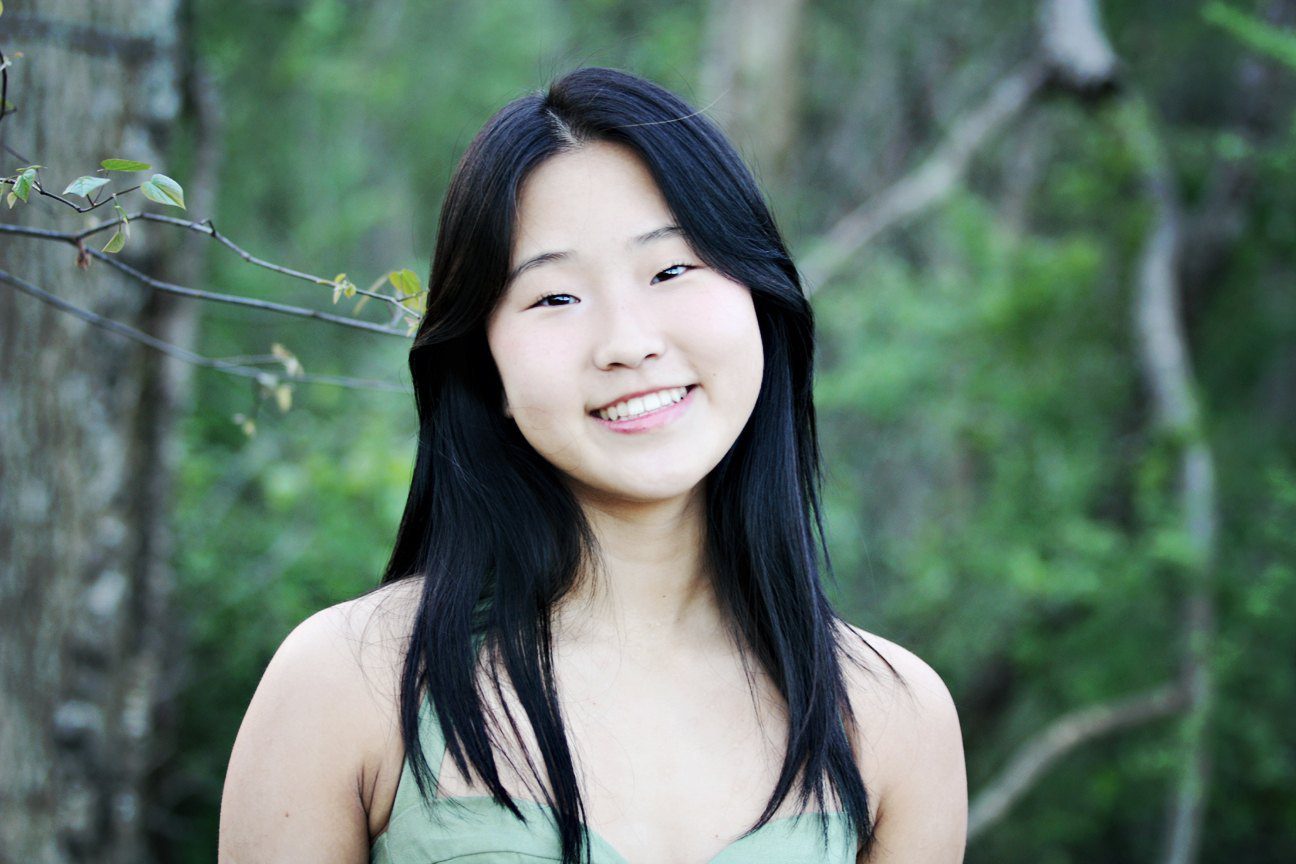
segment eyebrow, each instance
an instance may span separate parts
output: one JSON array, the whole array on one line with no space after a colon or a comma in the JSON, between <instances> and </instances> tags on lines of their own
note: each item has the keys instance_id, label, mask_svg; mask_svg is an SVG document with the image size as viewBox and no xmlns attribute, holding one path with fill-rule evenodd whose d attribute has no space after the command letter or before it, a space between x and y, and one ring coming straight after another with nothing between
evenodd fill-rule
<instances>
[{"instance_id":1,"label":"eyebrow","mask_svg":"<svg viewBox=\"0 0 1296 864\"><path fill-rule=\"evenodd\" d=\"M520 275L529 270L544 264L568 259L574 254L571 250L542 253L532 257L521 263L510 272L505 283L505 288L512 284ZM674 236L684 236L683 230L678 226L673 224L660 227L631 239L627 245L637 245L641 246L656 240Z\"/></svg>"}]
</instances>

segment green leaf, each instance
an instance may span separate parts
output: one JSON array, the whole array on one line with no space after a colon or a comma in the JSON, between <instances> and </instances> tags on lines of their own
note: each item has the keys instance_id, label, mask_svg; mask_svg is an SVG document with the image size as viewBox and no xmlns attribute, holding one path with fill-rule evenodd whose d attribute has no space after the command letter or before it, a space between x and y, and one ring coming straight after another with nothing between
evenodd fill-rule
<instances>
[{"instance_id":1,"label":"green leaf","mask_svg":"<svg viewBox=\"0 0 1296 864\"><path fill-rule=\"evenodd\" d=\"M12 209L18 197L11 191L7 194L6 199L9 209Z\"/></svg>"},{"instance_id":2,"label":"green leaf","mask_svg":"<svg viewBox=\"0 0 1296 864\"><path fill-rule=\"evenodd\" d=\"M91 193L110 182L109 178L105 178L89 176L83 176L78 178L68 185L62 194L69 195L79 195L88 198Z\"/></svg>"},{"instance_id":3,"label":"green leaf","mask_svg":"<svg viewBox=\"0 0 1296 864\"><path fill-rule=\"evenodd\" d=\"M140 188L145 197L156 202L170 206L177 206L185 210L183 190L177 182L165 175L155 173L149 180L142 184Z\"/></svg>"},{"instance_id":4,"label":"green leaf","mask_svg":"<svg viewBox=\"0 0 1296 864\"><path fill-rule=\"evenodd\" d=\"M33 183L36 177L36 172L35 167L29 167L21 172L17 177L14 183L12 193L26 204Z\"/></svg>"},{"instance_id":5,"label":"green leaf","mask_svg":"<svg viewBox=\"0 0 1296 864\"><path fill-rule=\"evenodd\" d=\"M152 167L149 164L137 161L117 158L104 159L101 163L101 167L109 171L130 172L134 172L148 170Z\"/></svg>"},{"instance_id":6,"label":"green leaf","mask_svg":"<svg viewBox=\"0 0 1296 864\"><path fill-rule=\"evenodd\" d=\"M119 252L124 248L126 238L122 231L118 230L114 234L110 240L102 250L103 252L111 254Z\"/></svg>"},{"instance_id":7,"label":"green leaf","mask_svg":"<svg viewBox=\"0 0 1296 864\"><path fill-rule=\"evenodd\" d=\"M393 271L388 274L388 278L392 285L405 296L414 295L421 290L420 280L414 272L408 269L403 269L398 271Z\"/></svg>"}]
</instances>

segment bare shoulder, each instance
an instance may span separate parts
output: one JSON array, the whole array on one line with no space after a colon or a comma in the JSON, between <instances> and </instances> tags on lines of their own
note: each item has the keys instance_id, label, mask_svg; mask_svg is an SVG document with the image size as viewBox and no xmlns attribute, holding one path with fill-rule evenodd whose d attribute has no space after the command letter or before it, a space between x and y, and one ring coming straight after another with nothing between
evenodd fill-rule
<instances>
[{"instance_id":1,"label":"bare shoulder","mask_svg":"<svg viewBox=\"0 0 1296 864\"><path fill-rule=\"evenodd\" d=\"M220 834L220 861L284 861L367 862L373 817L376 809L391 805L382 790L390 785L393 795L402 757L396 713L400 669L417 598L415 587L397 584L315 613L292 630L272 657L249 705L232 750L222 798Z\"/></svg>"},{"instance_id":2,"label":"bare shoulder","mask_svg":"<svg viewBox=\"0 0 1296 864\"><path fill-rule=\"evenodd\" d=\"M845 670L848 684L857 690L854 694L872 708L909 723L918 722L931 734L958 732L956 709L948 688L935 670L917 655L891 640L849 624L848 628L854 639L847 639L851 662L846 663Z\"/></svg>"},{"instance_id":3,"label":"bare shoulder","mask_svg":"<svg viewBox=\"0 0 1296 864\"><path fill-rule=\"evenodd\" d=\"M285 641L282 651L293 641L297 640L306 660L329 664L334 662L339 672L355 677L357 685L368 693L372 707L384 711L393 708L398 691L401 668L421 593L421 584L416 580L404 580L372 591L360 597L327 608L306 619Z\"/></svg>"},{"instance_id":4,"label":"bare shoulder","mask_svg":"<svg viewBox=\"0 0 1296 864\"><path fill-rule=\"evenodd\" d=\"M847 624L850 659L842 666L857 721L856 745L865 779L878 801L874 850L867 860L871 864L900 861L945 864L962 861L966 839L967 791L962 735L956 706L944 681L928 663L897 643Z\"/></svg>"}]
</instances>

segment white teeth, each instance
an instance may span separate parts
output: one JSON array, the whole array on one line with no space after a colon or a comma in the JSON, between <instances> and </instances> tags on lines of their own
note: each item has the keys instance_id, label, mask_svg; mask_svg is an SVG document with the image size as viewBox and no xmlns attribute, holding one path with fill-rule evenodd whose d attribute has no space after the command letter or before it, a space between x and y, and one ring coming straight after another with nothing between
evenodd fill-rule
<instances>
[{"instance_id":1,"label":"white teeth","mask_svg":"<svg viewBox=\"0 0 1296 864\"><path fill-rule=\"evenodd\" d=\"M666 389L640 397L635 397L597 411L596 415L605 420L614 421L636 417L682 400L688 392L686 386Z\"/></svg>"}]
</instances>

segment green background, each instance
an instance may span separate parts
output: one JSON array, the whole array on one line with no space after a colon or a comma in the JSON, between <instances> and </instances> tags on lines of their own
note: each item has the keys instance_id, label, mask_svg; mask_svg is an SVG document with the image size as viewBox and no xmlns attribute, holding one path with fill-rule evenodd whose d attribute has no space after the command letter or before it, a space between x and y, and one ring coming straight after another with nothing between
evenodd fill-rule
<instances>
[{"instance_id":1,"label":"green background","mask_svg":"<svg viewBox=\"0 0 1296 864\"><path fill-rule=\"evenodd\" d=\"M908 646L943 675L960 709L974 796L1028 736L1068 710L1146 689L1176 674L1185 544L1173 495L1174 449L1155 432L1132 319L1138 255L1155 214L1112 107L1059 97L1043 103L977 152L964 183L939 206L879 237L814 297L821 337L817 391L828 475L828 531L838 578L830 593L848 620ZM342 271L363 288L388 270L409 268L425 279L444 187L468 140L500 105L578 65L614 65L648 76L701 106L706 4L609 0L465 3L311 1L237 4L198 0L191 24L199 55L220 89L224 154L214 214L221 230L259 256L329 278ZM1296 212L1296 70L1210 22L1198 3L1133 0L1106 4L1106 25L1131 87L1157 112L1184 210L1199 221L1227 216L1195 209L1230 166L1247 173L1240 227L1205 277L1184 282L1184 320L1209 442L1216 460L1221 528L1212 579L1219 633L1211 653L1218 689L1209 735L1214 775L1204 830L1203 861L1280 861L1296 859L1296 627ZM286 414L242 380L202 371L183 431L176 591L185 656L174 749L157 770L157 841L166 861L212 860L221 782L238 723L270 654L297 621L374 584L389 552L409 481L417 421L407 395L300 386ZM1034 3L825 0L807 5L799 55L798 135L788 170L761 180L796 256L838 218L912 169L1031 47ZM968 850L968 862L1124 862L1157 858L1180 751L1178 723L1165 719L1086 745L1066 757ZM208 303L197 349L210 356L262 355L281 342L309 371L408 382L403 341ZM330 305L329 289L279 278L213 246L207 282L213 289L345 312L355 300ZM1247 68L1266 73L1264 92L1244 98ZM257 433L247 437L231 417L255 415ZM1259 16L1285 4L1235 4Z\"/></svg>"}]
</instances>

